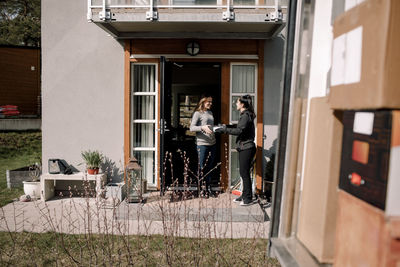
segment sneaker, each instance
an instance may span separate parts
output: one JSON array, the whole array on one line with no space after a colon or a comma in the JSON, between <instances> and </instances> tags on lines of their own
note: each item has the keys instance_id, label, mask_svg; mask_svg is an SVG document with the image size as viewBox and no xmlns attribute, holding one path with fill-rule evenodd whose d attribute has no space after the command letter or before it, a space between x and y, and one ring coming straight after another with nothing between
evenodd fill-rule
<instances>
[{"instance_id":1,"label":"sneaker","mask_svg":"<svg viewBox=\"0 0 400 267\"><path fill-rule=\"evenodd\" d=\"M239 203L243 200L242 197L243 196L240 196L232 201L235 203Z\"/></svg>"},{"instance_id":2,"label":"sneaker","mask_svg":"<svg viewBox=\"0 0 400 267\"><path fill-rule=\"evenodd\" d=\"M240 206L248 206L254 204L254 201L244 200L240 202Z\"/></svg>"}]
</instances>

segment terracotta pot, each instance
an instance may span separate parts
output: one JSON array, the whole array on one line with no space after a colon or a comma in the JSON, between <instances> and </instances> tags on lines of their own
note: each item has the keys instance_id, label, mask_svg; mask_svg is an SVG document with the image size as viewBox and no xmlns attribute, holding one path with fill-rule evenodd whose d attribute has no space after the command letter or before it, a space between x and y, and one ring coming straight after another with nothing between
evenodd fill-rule
<instances>
[{"instance_id":1,"label":"terracotta pot","mask_svg":"<svg viewBox=\"0 0 400 267\"><path fill-rule=\"evenodd\" d=\"M87 169L87 173L91 175L94 175L99 173L99 168L94 168L96 169Z\"/></svg>"}]
</instances>

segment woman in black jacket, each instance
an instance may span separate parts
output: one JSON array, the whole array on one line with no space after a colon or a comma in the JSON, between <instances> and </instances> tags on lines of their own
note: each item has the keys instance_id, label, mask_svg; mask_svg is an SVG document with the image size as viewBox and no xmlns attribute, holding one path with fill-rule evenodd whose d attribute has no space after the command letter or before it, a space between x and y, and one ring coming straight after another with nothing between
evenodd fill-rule
<instances>
[{"instance_id":1,"label":"woman in black jacket","mask_svg":"<svg viewBox=\"0 0 400 267\"><path fill-rule=\"evenodd\" d=\"M240 112L240 117L237 126L230 128L225 125L221 128L216 130L216 132L226 133L237 136L236 141L236 148L239 153L239 167L240 173L243 183L243 188L242 195L234 200L234 202L240 202L240 206L247 206L253 204L252 185L250 175L250 167L256 151L254 140L255 138L255 128L254 123L255 115L251 97L250 95L243 95L236 102L236 107Z\"/></svg>"}]
</instances>

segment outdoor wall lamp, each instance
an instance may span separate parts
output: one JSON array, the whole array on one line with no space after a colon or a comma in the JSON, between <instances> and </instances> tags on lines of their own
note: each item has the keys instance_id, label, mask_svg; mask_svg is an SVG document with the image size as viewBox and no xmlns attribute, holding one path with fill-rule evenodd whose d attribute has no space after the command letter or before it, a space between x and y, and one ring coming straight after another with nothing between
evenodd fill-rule
<instances>
[{"instance_id":1,"label":"outdoor wall lamp","mask_svg":"<svg viewBox=\"0 0 400 267\"><path fill-rule=\"evenodd\" d=\"M196 56L199 52L200 51L200 47L198 43L194 41L189 42L186 46L186 50L188 54L192 56Z\"/></svg>"}]
</instances>

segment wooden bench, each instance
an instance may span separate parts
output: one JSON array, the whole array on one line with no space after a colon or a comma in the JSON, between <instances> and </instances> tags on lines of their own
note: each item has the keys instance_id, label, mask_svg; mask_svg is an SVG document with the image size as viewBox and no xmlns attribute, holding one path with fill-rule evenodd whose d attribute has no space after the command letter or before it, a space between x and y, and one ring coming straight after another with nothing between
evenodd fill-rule
<instances>
[{"instance_id":1,"label":"wooden bench","mask_svg":"<svg viewBox=\"0 0 400 267\"><path fill-rule=\"evenodd\" d=\"M41 201L45 201L55 196L55 185L56 181L80 181L84 182L89 181L95 181L95 185L96 195L97 196L101 193L101 189L102 189L106 182L106 174L102 173L95 175L91 175L81 172L75 173L70 175L60 174L43 174L41 177Z\"/></svg>"}]
</instances>

